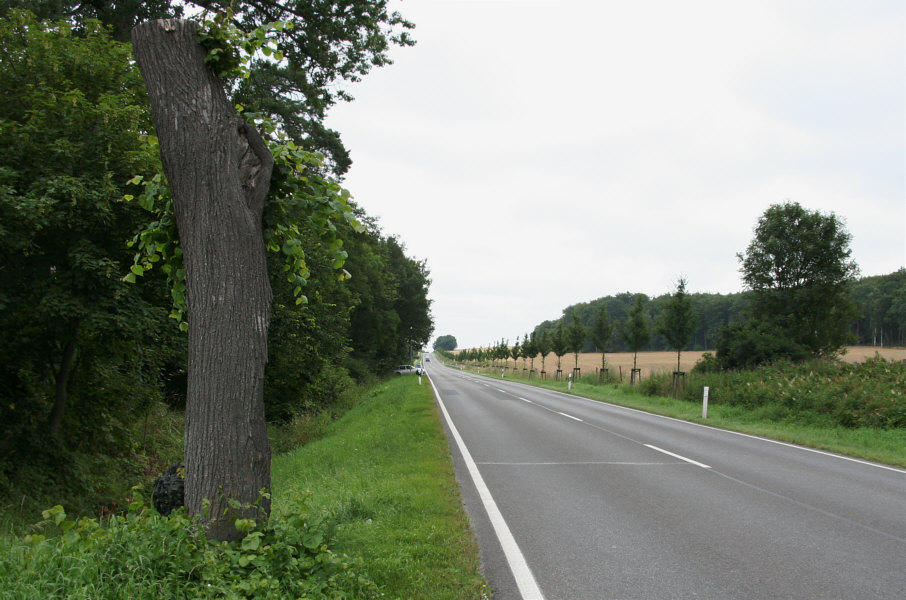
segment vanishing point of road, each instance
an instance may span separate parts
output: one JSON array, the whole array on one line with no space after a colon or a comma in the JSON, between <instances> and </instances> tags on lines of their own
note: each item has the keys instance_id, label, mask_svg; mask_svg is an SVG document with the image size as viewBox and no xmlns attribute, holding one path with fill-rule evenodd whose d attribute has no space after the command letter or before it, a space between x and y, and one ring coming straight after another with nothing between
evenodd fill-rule
<instances>
[{"instance_id":1,"label":"vanishing point of road","mask_svg":"<svg viewBox=\"0 0 906 600\"><path fill-rule=\"evenodd\" d=\"M428 373L441 407L466 508L481 549L483 568L498 600L541 598L548 600L659 599L906 599L906 471L899 469L671 419L507 381L461 373L432 362Z\"/></svg>"}]
</instances>

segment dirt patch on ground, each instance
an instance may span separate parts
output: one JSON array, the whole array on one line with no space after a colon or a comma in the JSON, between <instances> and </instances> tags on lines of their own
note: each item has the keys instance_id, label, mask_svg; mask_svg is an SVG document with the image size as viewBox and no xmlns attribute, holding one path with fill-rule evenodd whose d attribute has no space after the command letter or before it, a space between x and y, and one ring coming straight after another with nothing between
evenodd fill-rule
<instances>
[{"instance_id":1,"label":"dirt patch on ground","mask_svg":"<svg viewBox=\"0 0 906 600\"><path fill-rule=\"evenodd\" d=\"M641 369L643 377L660 373L670 373L677 369L677 352L638 352L637 367ZM848 362L862 362L878 353L886 359L899 361L906 360L906 348L884 348L865 346L847 347L842 359ZM633 353L606 353L606 362L611 376L619 377L621 371L627 379L633 366ZM594 374L601 365L601 353L581 353L578 358L578 365L583 374ZM680 370L689 372L704 352L697 351L683 351L680 357ZM562 357L561 366L564 373L571 373L576 361L572 353ZM557 366L557 357L550 353L545 362L545 368L550 373L555 373ZM540 358L536 357L535 368L540 370L541 365ZM522 368L521 358L517 365ZM513 366L512 359L508 365Z\"/></svg>"}]
</instances>

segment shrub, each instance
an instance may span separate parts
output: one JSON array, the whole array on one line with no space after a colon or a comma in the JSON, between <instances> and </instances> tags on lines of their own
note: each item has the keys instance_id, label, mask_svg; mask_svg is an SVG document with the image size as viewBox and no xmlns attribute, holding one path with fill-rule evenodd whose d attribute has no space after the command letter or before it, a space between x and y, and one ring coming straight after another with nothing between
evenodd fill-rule
<instances>
[{"instance_id":1,"label":"shrub","mask_svg":"<svg viewBox=\"0 0 906 600\"><path fill-rule=\"evenodd\" d=\"M292 511L272 517L268 526L257 526L254 520L236 520L236 526L245 536L232 543L207 540L199 523L180 510L164 518L145 505L139 489L127 513L101 522L90 517L69 521L61 505L43 512L45 521L38 526L51 535L32 534L12 544L0 560L0 577L4 582L3 596L19 598L58 597L62 589L70 597L153 599L186 598L377 598L376 587L363 575L361 562L331 551L334 519L310 515L307 501L289 506Z\"/></svg>"},{"instance_id":2,"label":"shrub","mask_svg":"<svg viewBox=\"0 0 906 600\"><path fill-rule=\"evenodd\" d=\"M767 324L757 322L733 323L722 329L717 340L717 359L722 369L747 369L781 360L796 362L808 359L810 354L804 347L789 339L772 331Z\"/></svg>"},{"instance_id":3,"label":"shrub","mask_svg":"<svg viewBox=\"0 0 906 600\"><path fill-rule=\"evenodd\" d=\"M672 396L672 375L652 375L647 378L640 381L636 387L638 392L647 396Z\"/></svg>"},{"instance_id":4,"label":"shrub","mask_svg":"<svg viewBox=\"0 0 906 600\"><path fill-rule=\"evenodd\" d=\"M685 399L693 401L704 385L710 386L710 403L738 406L758 410L768 418L782 417L802 421L820 421L847 427L906 428L906 365L877 357L858 365L826 360L816 360L796 365L784 360L747 371L725 371L696 374L687 386Z\"/></svg>"},{"instance_id":5,"label":"shrub","mask_svg":"<svg viewBox=\"0 0 906 600\"><path fill-rule=\"evenodd\" d=\"M710 352L703 353L701 358L692 368L691 373L696 374L713 373L721 370L721 365L719 360Z\"/></svg>"}]
</instances>

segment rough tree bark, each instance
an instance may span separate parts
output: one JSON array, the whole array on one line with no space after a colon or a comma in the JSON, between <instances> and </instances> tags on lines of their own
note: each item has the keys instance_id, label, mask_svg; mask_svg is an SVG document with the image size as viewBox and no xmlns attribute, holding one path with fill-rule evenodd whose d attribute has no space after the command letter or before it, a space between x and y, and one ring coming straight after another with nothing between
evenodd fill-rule
<instances>
[{"instance_id":1,"label":"rough tree bark","mask_svg":"<svg viewBox=\"0 0 906 600\"><path fill-rule=\"evenodd\" d=\"M198 42L194 22L170 19L144 22L132 31L133 49L147 89L159 141L164 172L169 182L185 264L189 343L188 383L185 432L186 504L190 514L203 514L203 500L212 502L210 515L205 517L208 535L218 539L234 539L239 536L231 521L237 517L266 518L270 505L265 500L259 510L230 510L228 500L254 504L262 489L270 489L270 453L263 407L263 381L270 314L271 293L266 266L261 217L274 160L255 128L238 115L227 99L221 82L204 63L205 52Z\"/></svg>"}]
</instances>

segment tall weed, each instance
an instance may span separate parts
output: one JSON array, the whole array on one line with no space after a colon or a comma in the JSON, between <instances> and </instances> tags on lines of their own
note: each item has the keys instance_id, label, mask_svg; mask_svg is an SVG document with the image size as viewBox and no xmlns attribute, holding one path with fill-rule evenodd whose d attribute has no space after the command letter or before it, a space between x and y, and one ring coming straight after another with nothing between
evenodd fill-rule
<instances>
[{"instance_id":1,"label":"tall weed","mask_svg":"<svg viewBox=\"0 0 906 600\"><path fill-rule=\"evenodd\" d=\"M889 361L877 356L860 364L821 360L798 364L783 362L747 371L702 372L693 371L687 378L683 399L700 403L703 386L709 386L709 403L743 407L760 412L770 419L780 418L850 427L897 428L906 427L906 363ZM638 391L652 395L672 395L671 375L650 377L639 386Z\"/></svg>"}]
</instances>

